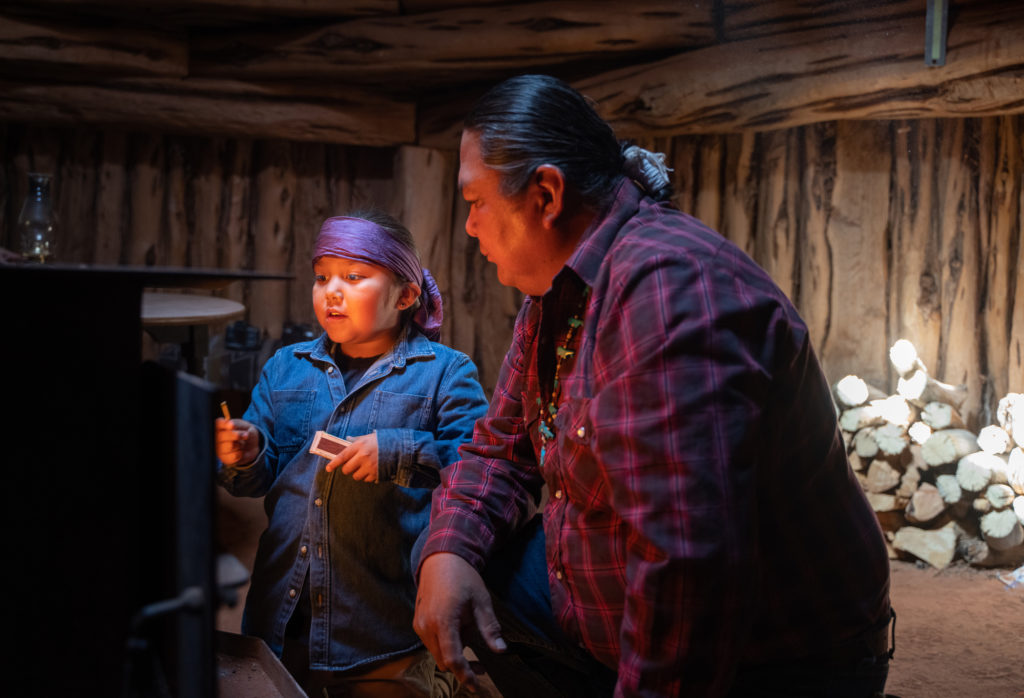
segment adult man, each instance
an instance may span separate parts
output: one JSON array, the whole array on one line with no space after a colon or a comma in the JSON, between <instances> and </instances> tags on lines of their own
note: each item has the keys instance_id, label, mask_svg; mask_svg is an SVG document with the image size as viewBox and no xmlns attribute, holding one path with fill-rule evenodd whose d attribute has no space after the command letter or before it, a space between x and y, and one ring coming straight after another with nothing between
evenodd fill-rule
<instances>
[{"instance_id":1,"label":"adult man","mask_svg":"<svg viewBox=\"0 0 1024 698\"><path fill-rule=\"evenodd\" d=\"M434 498L431 527L421 555L415 628L438 662L473 687L474 673L462 656L463 637L479 633L490 650L504 650L505 622L498 626L482 576L514 546L543 482L550 488L543 523L550 601L562 648L576 643L610 671L616 695L829 695L872 696L883 689L887 669L888 561L879 527L846 460L829 391L797 312L768 276L745 255L703 224L648 195L663 186L654 157L626 158L608 126L576 91L550 77L524 75L493 88L466 119L461 148L460 187L471 208L465 228L497 268L500 281L527 293L489 410ZM505 695L516 692L516 680L497 686Z\"/></svg>"}]
</instances>

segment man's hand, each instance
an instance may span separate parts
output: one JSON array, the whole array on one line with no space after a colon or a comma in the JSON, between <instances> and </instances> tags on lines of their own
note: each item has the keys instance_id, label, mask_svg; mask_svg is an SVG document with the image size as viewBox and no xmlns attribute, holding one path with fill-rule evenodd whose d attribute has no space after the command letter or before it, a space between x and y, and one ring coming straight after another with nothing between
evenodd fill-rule
<instances>
[{"instance_id":1,"label":"man's hand","mask_svg":"<svg viewBox=\"0 0 1024 698\"><path fill-rule=\"evenodd\" d=\"M463 654L464 646L461 631L475 627L492 651L500 652L506 649L487 589L479 573L464 559L452 553L435 553L426 558L421 567L413 626L441 670L450 671L474 694L479 688L475 672Z\"/></svg>"}]
</instances>

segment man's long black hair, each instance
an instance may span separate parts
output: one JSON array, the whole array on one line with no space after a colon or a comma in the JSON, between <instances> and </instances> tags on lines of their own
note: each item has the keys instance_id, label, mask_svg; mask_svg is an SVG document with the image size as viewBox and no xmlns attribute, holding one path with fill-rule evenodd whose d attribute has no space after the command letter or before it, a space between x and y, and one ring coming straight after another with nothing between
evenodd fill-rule
<instances>
[{"instance_id":1,"label":"man's long black hair","mask_svg":"<svg viewBox=\"0 0 1024 698\"><path fill-rule=\"evenodd\" d=\"M545 164L559 168L566 180L587 206L598 209L607 203L623 173L622 149L609 124L599 117L585 97L561 80L547 75L522 75L507 80L490 89L475 105L464 121L464 128L478 136L483 163L502 173L502 193L510 197L523 191L537 168Z\"/></svg>"}]
</instances>

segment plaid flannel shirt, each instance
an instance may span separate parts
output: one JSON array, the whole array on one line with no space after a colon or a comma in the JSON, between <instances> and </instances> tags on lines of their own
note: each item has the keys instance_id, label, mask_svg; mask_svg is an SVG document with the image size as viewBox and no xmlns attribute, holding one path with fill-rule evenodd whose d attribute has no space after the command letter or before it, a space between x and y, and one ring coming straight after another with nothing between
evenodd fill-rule
<instances>
[{"instance_id":1,"label":"plaid flannel shirt","mask_svg":"<svg viewBox=\"0 0 1024 698\"><path fill-rule=\"evenodd\" d=\"M434 496L430 534L421 559L439 550L459 554L479 569L529 515L531 502L546 482L549 495L543 514L553 609L562 627L597 658L618 671L617 695L722 695L741 665L805 656L873 625L888 614L889 563L879 525L848 465L829 389L809 342L807 329L784 294L746 254L692 217L648 198L631 182L624 180L611 207L588 231L547 295L525 298L490 406ZM553 350L584 287L591 287L584 323L571 359L560 371L561 393L555 424L556 437L540 466L539 412L552 382Z\"/></svg>"}]
</instances>

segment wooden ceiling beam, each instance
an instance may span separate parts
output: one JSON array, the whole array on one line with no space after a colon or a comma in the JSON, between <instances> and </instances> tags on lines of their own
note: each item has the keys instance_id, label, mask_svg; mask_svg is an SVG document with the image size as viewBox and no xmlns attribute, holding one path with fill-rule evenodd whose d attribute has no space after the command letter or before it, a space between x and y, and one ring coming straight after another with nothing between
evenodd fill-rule
<instances>
[{"instance_id":1,"label":"wooden ceiling beam","mask_svg":"<svg viewBox=\"0 0 1024 698\"><path fill-rule=\"evenodd\" d=\"M109 13L112 9L130 15L181 11L193 16L199 13L207 12L220 17L226 12L238 15L261 15L283 17L343 17L388 14L399 14L401 10L401 0L146 0L142 2L138 0L10 0L10 4L36 8L50 8L70 10L80 13Z\"/></svg>"},{"instance_id":2,"label":"wooden ceiling beam","mask_svg":"<svg viewBox=\"0 0 1024 698\"><path fill-rule=\"evenodd\" d=\"M477 7L485 5L498 5L507 4L509 0L401 0L402 14L412 14L437 11L461 7ZM594 7L600 9L602 0L595 0Z\"/></svg>"},{"instance_id":3,"label":"wooden ceiling beam","mask_svg":"<svg viewBox=\"0 0 1024 698\"><path fill-rule=\"evenodd\" d=\"M714 43L714 34L709 6L669 0L640 0L630 3L611 3L596 11L592 0L561 0L550 2L465 7L403 16L362 18L298 32L228 33L194 37L191 55L191 75L231 77L238 79L338 79L359 82L405 83L457 79L463 82L480 76L586 59L674 52Z\"/></svg>"},{"instance_id":4,"label":"wooden ceiling beam","mask_svg":"<svg viewBox=\"0 0 1024 698\"><path fill-rule=\"evenodd\" d=\"M720 13L720 38L723 43L835 26L854 26L858 23L923 16L926 4L920 0L863 0L856 2L841 0L774 0L770 2L751 2L747 0L721 0ZM991 0L951 0L951 4L962 6L977 2L987 2Z\"/></svg>"},{"instance_id":5,"label":"wooden ceiling beam","mask_svg":"<svg viewBox=\"0 0 1024 698\"><path fill-rule=\"evenodd\" d=\"M15 66L21 69L45 66L47 70L66 74L70 69L85 74L146 75L184 77L188 70L188 46L183 32L180 36L167 35L152 31L133 29L126 31L124 27L92 26L32 18L0 15L0 62L5 63L7 73Z\"/></svg>"},{"instance_id":6,"label":"wooden ceiling beam","mask_svg":"<svg viewBox=\"0 0 1024 698\"><path fill-rule=\"evenodd\" d=\"M1024 112L1024 18L996 0L956 0L951 9L946 66L937 68L924 65L925 13L918 0L874 0L861 4L822 0L761 3L721 0L713 4L672 0L638 0L623 10L621 3L568 0L522 4L484 0L486 7L458 0L346 0L154 0L145 7L164 11L231 7L268 12L257 25L268 26L271 14L316 7L337 12L378 11L384 14L304 29L287 28L255 34L238 30L252 21L229 24L225 30L179 30L202 46L190 55L186 39L149 29L155 22L131 0L37 0L45 21L15 0L0 18L0 118L159 129L169 131L370 145L414 144L457 149L461 120L477 95L505 76L532 70L561 74L592 99L622 137L774 129L827 120L976 116ZM94 14L76 22L54 7L125 8L105 21ZM610 65L628 66L600 73Z\"/></svg>"},{"instance_id":7,"label":"wooden ceiling beam","mask_svg":"<svg viewBox=\"0 0 1024 698\"><path fill-rule=\"evenodd\" d=\"M207 9L230 10L244 10L274 15L305 16L339 16L378 15L399 14L401 10L401 0L147 0L148 4L191 10ZM126 3L130 3L134 0L121 0Z\"/></svg>"},{"instance_id":8,"label":"wooden ceiling beam","mask_svg":"<svg viewBox=\"0 0 1024 698\"><path fill-rule=\"evenodd\" d=\"M188 78L184 79L121 79L86 85L25 83L0 79L0 120L55 123L73 125L84 123L113 127L157 130L162 132L224 135L242 138L296 140L370 146L391 146L415 141L415 105L349 89L316 90L312 95L290 85L268 85Z\"/></svg>"},{"instance_id":9,"label":"wooden ceiling beam","mask_svg":"<svg viewBox=\"0 0 1024 698\"><path fill-rule=\"evenodd\" d=\"M732 43L688 52L651 64L620 69L580 81L574 85L597 103L600 112L622 136L775 129L828 120L969 117L1024 112L1024 17L1018 8L997 4L962 9L949 27L945 67L928 67L924 61L925 14L923 7L916 20L896 19L842 25Z\"/></svg>"}]
</instances>

